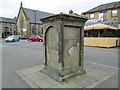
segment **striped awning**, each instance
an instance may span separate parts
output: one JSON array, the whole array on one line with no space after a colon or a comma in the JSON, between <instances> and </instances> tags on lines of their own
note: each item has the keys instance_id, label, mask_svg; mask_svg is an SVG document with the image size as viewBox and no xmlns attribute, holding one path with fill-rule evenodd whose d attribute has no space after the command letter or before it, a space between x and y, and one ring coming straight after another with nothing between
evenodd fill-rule
<instances>
[{"instance_id":1,"label":"striped awning","mask_svg":"<svg viewBox=\"0 0 120 90\"><path fill-rule=\"evenodd\" d=\"M119 26L120 28L120 20L112 20L114 21L109 21L99 22L89 23L85 23L85 26L91 26L89 25L99 24L97 23L102 24L112 26L118 28L116 29L120 29Z\"/></svg>"},{"instance_id":2,"label":"striped awning","mask_svg":"<svg viewBox=\"0 0 120 90\"><path fill-rule=\"evenodd\" d=\"M98 23L90 26L85 26L84 29L85 31L94 30L105 30L109 29L113 30L114 29L118 29L115 27L111 26Z\"/></svg>"}]
</instances>

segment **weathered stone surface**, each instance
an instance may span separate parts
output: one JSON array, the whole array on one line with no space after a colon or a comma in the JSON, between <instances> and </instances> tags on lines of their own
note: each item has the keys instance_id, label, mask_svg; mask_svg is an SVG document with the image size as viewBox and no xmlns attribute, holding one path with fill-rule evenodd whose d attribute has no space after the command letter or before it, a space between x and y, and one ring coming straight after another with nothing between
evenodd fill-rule
<instances>
[{"instance_id":1,"label":"weathered stone surface","mask_svg":"<svg viewBox=\"0 0 120 90\"><path fill-rule=\"evenodd\" d=\"M79 50L79 48L77 47L71 47L69 50L69 54L72 56L76 56L78 54Z\"/></svg>"},{"instance_id":2,"label":"weathered stone surface","mask_svg":"<svg viewBox=\"0 0 120 90\"><path fill-rule=\"evenodd\" d=\"M64 78L64 80L74 76L77 75L83 74L83 60L82 55L83 57L83 27L84 23L87 19L83 17L72 15L65 14L61 13L61 14L54 15L50 17L47 17L40 20L43 22L44 34L44 41L45 59L45 67L40 71L46 74L52 78L53 78L58 81L62 81Z\"/></svg>"},{"instance_id":3,"label":"weathered stone surface","mask_svg":"<svg viewBox=\"0 0 120 90\"><path fill-rule=\"evenodd\" d=\"M70 26L64 26L64 39L72 39L77 40L75 39L80 39L80 27Z\"/></svg>"}]
</instances>

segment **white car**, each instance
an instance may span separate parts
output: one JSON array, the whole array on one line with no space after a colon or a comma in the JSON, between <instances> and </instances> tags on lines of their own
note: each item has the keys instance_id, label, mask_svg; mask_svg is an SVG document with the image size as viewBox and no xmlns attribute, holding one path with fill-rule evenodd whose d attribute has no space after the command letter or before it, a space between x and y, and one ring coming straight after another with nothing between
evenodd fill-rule
<instances>
[{"instance_id":1,"label":"white car","mask_svg":"<svg viewBox=\"0 0 120 90\"><path fill-rule=\"evenodd\" d=\"M6 42L10 42L8 41L12 42L19 41L19 37L14 35L12 36L8 36L5 40Z\"/></svg>"}]
</instances>

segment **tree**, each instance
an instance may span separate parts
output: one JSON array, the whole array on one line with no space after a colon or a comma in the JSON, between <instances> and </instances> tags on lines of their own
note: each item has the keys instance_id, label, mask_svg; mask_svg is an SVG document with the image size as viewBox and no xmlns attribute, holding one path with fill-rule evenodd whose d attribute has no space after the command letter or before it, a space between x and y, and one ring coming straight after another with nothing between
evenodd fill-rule
<instances>
[{"instance_id":1,"label":"tree","mask_svg":"<svg viewBox=\"0 0 120 90\"><path fill-rule=\"evenodd\" d=\"M101 36L104 37L113 37L114 35L111 31L105 30L104 31Z\"/></svg>"},{"instance_id":2,"label":"tree","mask_svg":"<svg viewBox=\"0 0 120 90\"><path fill-rule=\"evenodd\" d=\"M115 37L120 37L120 30L115 30L113 33Z\"/></svg>"}]
</instances>

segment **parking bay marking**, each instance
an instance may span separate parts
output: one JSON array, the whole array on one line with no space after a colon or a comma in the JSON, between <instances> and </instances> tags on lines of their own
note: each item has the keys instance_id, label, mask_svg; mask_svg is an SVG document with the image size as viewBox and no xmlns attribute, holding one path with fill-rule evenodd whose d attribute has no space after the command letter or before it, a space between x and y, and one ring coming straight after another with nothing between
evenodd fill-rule
<instances>
[{"instance_id":1,"label":"parking bay marking","mask_svg":"<svg viewBox=\"0 0 120 90\"><path fill-rule=\"evenodd\" d=\"M29 44L25 44L27 46L31 46Z\"/></svg>"}]
</instances>

